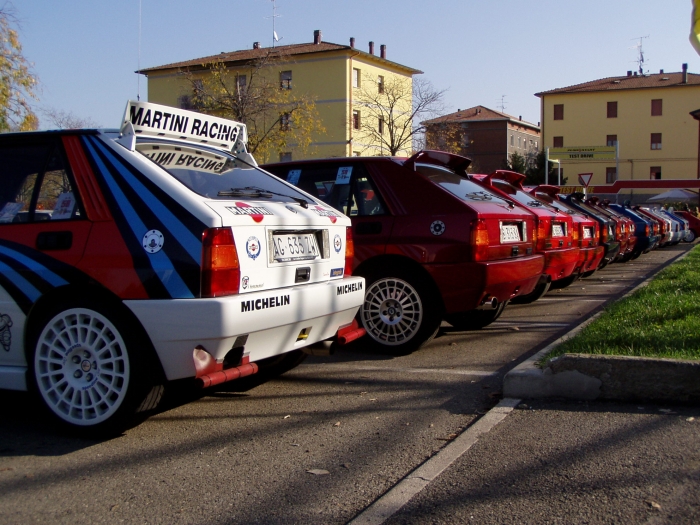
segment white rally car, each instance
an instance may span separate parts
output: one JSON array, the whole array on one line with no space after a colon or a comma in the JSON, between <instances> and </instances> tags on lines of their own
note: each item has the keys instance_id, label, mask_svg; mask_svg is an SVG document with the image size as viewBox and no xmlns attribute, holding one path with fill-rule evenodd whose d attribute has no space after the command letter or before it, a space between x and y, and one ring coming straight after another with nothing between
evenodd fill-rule
<instances>
[{"instance_id":1,"label":"white rally car","mask_svg":"<svg viewBox=\"0 0 700 525\"><path fill-rule=\"evenodd\" d=\"M0 389L37 390L48 409L64 423L87 430L119 430L138 412L156 405L165 382L192 377L203 388L255 373L283 371L300 361L302 347L332 338L344 343L364 334L353 320L364 296L364 279L350 275L353 252L349 218L259 168L246 149L246 127L240 123L184 110L140 102L129 102L120 131L81 130L2 134L0 142Z\"/></svg>"}]
</instances>

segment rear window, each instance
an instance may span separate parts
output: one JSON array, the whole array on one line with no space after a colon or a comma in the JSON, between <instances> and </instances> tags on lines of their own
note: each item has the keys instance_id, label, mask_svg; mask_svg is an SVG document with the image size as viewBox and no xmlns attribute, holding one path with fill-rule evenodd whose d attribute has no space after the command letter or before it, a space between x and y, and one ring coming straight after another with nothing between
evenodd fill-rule
<instances>
[{"instance_id":1,"label":"rear window","mask_svg":"<svg viewBox=\"0 0 700 525\"><path fill-rule=\"evenodd\" d=\"M451 170L447 168L439 166L426 164L416 164L416 170L434 183L440 186L462 200L474 202L477 201L487 201L507 205L509 204L506 200L491 192L485 187L473 181L460 176Z\"/></svg>"},{"instance_id":2,"label":"rear window","mask_svg":"<svg viewBox=\"0 0 700 525\"><path fill-rule=\"evenodd\" d=\"M259 168L239 167L234 157L221 151L191 146L180 143L147 141L137 143L136 150L157 164L192 191L206 198L218 199L271 197L274 201L293 202L297 199L309 200L307 196L282 182L276 177Z\"/></svg>"},{"instance_id":3,"label":"rear window","mask_svg":"<svg viewBox=\"0 0 700 525\"><path fill-rule=\"evenodd\" d=\"M554 212L558 211L558 209L536 198L531 194L517 188L508 182L498 179L493 179L492 182L493 186L506 193L519 203L531 208L542 208Z\"/></svg>"}]
</instances>

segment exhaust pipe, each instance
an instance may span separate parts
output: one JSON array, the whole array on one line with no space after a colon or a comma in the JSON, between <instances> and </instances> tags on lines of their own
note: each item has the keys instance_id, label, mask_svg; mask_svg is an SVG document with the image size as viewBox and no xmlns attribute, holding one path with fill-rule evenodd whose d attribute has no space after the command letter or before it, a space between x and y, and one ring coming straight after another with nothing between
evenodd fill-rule
<instances>
[{"instance_id":1,"label":"exhaust pipe","mask_svg":"<svg viewBox=\"0 0 700 525\"><path fill-rule=\"evenodd\" d=\"M476 308L478 309L476 310L490 310L495 309L498 307L499 303L498 299L495 297L490 297L489 299L488 295L482 302L480 306Z\"/></svg>"},{"instance_id":2,"label":"exhaust pipe","mask_svg":"<svg viewBox=\"0 0 700 525\"><path fill-rule=\"evenodd\" d=\"M340 346L345 345L365 335L366 333L366 329L360 327L356 319L353 319L351 324L339 329L337 335L337 341Z\"/></svg>"}]
</instances>

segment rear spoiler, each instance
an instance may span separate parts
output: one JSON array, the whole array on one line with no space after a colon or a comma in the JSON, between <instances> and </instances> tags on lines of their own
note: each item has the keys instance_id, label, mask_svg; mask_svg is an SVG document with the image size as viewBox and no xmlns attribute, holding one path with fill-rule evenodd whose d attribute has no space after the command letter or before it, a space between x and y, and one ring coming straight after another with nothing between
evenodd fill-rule
<instances>
[{"instance_id":1,"label":"rear spoiler","mask_svg":"<svg viewBox=\"0 0 700 525\"><path fill-rule=\"evenodd\" d=\"M515 172L507 170L496 170L484 178L483 182L490 185L491 184L491 180L496 179L504 180L515 186L520 189L523 189L523 182L526 176L522 174Z\"/></svg>"},{"instance_id":2,"label":"rear spoiler","mask_svg":"<svg viewBox=\"0 0 700 525\"><path fill-rule=\"evenodd\" d=\"M555 198L560 191L560 189L558 186L543 184L541 184L530 190L529 191L534 194L537 193L543 193L552 197Z\"/></svg>"},{"instance_id":3,"label":"rear spoiler","mask_svg":"<svg viewBox=\"0 0 700 525\"><path fill-rule=\"evenodd\" d=\"M404 166L415 172L415 165L418 163L429 164L446 167L459 174L466 175L466 170L471 163L471 159L462 156L440 151L430 150L423 150L413 155L404 162Z\"/></svg>"}]
</instances>

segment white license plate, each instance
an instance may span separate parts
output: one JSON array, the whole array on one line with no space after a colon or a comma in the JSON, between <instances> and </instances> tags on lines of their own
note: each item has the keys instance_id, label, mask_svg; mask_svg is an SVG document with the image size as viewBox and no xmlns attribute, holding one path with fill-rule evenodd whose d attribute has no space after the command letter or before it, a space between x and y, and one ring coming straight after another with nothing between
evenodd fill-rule
<instances>
[{"instance_id":1,"label":"white license plate","mask_svg":"<svg viewBox=\"0 0 700 525\"><path fill-rule=\"evenodd\" d=\"M320 254L315 234L311 233L295 233L279 234L272 235L273 249L273 257L276 262L284 262L304 260L312 260L320 256Z\"/></svg>"},{"instance_id":2,"label":"white license plate","mask_svg":"<svg viewBox=\"0 0 700 525\"><path fill-rule=\"evenodd\" d=\"M563 224L559 223L555 223L553 224L552 225L552 237L565 237Z\"/></svg>"},{"instance_id":3,"label":"white license plate","mask_svg":"<svg viewBox=\"0 0 700 525\"><path fill-rule=\"evenodd\" d=\"M593 228L588 227L584 227L583 232L583 239L589 239L593 237Z\"/></svg>"},{"instance_id":4,"label":"white license plate","mask_svg":"<svg viewBox=\"0 0 700 525\"><path fill-rule=\"evenodd\" d=\"M508 242L520 242L521 240L520 229L518 225L508 224L502 224L500 232L500 239L501 243Z\"/></svg>"}]
</instances>

